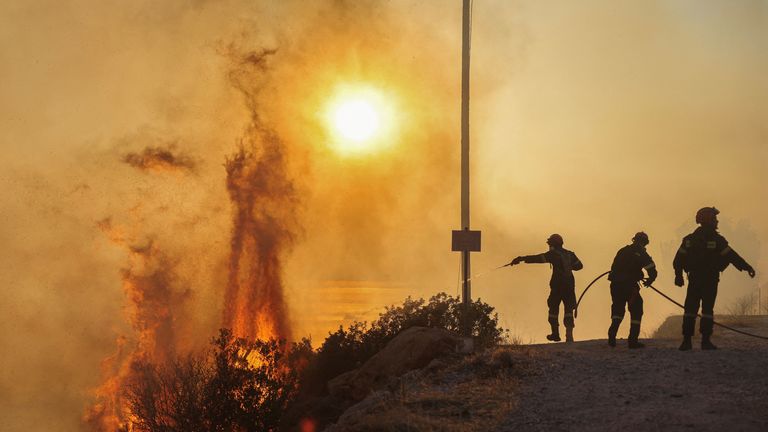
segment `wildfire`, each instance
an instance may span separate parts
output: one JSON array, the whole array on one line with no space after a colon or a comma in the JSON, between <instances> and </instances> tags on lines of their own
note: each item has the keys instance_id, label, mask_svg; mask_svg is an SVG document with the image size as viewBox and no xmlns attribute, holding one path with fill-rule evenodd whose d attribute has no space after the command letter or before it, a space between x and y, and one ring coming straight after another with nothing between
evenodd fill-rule
<instances>
[{"instance_id":1,"label":"wildfire","mask_svg":"<svg viewBox=\"0 0 768 432\"><path fill-rule=\"evenodd\" d=\"M135 242L124 227L114 226L109 218L98 223L101 230L115 243L127 249L129 253L129 264L122 270L123 288L127 300L128 316L135 334L130 338L122 336L118 338L116 352L102 362L103 383L95 392L97 402L86 413L85 420L95 431L112 431L119 430L129 421L131 414L121 401L121 390L131 375L132 364L137 361L165 362L175 354L177 332L175 318L188 295L188 291L177 287L173 263L149 241L143 246L131 246Z\"/></svg>"},{"instance_id":2,"label":"wildfire","mask_svg":"<svg viewBox=\"0 0 768 432\"><path fill-rule=\"evenodd\" d=\"M233 210L233 217L222 321L222 327L229 328L234 336L252 339L290 339L291 335L283 293L282 273L284 255L292 246L297 228L296 213L298 206L298 197L287 171L284 143L270 130L262 125L256 112L258 87L253 88L254 74L263 74L265 60L273 51L246 54L238 63L243 68L232 73L233 79L243 79L235 85L243 94L252 110L252 121L241 140L240 149L226 161L227 187ZM130 261L122 273L127 309L134 334L119 339L117 352L102 363L103 383L95 392L96 401L83 418L92 430L107 432L132 429L133 416L122 396L124 389L135 379L140 379L137 366L143 364L165 365L180 354L177 350L181 344L179 327L185 323L180 314L191 290L180 285L174 262L153 242L131 233L140 231L137 226L132 229L114 225L108 218L98 224L108 238L128 251ZM192 160L168 151L152 148L140 154L129 155L124 161L143 173L156 172L192 173L194 169ZM254 357L251 361L258 365L259 360Z\"/></svg>"},{"instance_id":3,"label":"wildfire","mask_svg":"<svg viewBox=\"0 0 768 432\"><path fill-rule=\"evenodd\" d=\"M262 339L291 337L283 294L282 278L282 253L291 245L294 236L292 228L296 198L292 183L282 175L285 163L280 142L273 134L254 131L254 138L261 138L260 147L252 145L250 151L242 149L227 161L227 186L234 209L228 283L226 291L223 321L225 327L232 329L235 336Z\"/></svg>"}]
</instances>

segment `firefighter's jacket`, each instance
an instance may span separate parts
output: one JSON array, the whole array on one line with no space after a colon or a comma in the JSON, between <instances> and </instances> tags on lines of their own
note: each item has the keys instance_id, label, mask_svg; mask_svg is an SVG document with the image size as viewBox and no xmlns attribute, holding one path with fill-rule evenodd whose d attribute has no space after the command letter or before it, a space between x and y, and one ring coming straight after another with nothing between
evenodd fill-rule
<instances>
[{"instance_id":1,"label":"firefighter's jacket","mask_svg":"<svg viewBox=\"0 0 768 432\"><path fill-rule=\"evenodd\" d=\"M552 270L552 275L550 281L550 287L555 288L575 288L575 280L572 271L577 271L582 269L583 265L574 252L561 248L554 248L542 254L524 256L520 257L524 263L547 263L551 264Z\"/></svg>"},{"instance_id":2,"label":"firefighter's jacket","mask_svg":"<svg viewBox=\"0 0 768 432\"><path fill-rule=\"evenodd\" d=\"M621 283L626 282L636 283L644 278L643 269L648 273L648 278L652 281L656 279L657 273L655 263L644 247L635 244L631 244L620 249L615 256L608 279L613 282Z\"/></svg>"},{"instance_id":3,"label":"firefighter's jacket","mask_svg":"<svg viewBox=\"0 0 768 432\"><path fill-rule=\"evenodd\" d=\"M719 279L719 273L725 270L731 263L740 271L747 270L751 267L739 254L728 245L728 241L713 228L705 227L699 227L691 234L685 237L674 258L673 265L676 276L681 276L683 271L696 277L713 278Z\"/></svg>"}]
</instances>

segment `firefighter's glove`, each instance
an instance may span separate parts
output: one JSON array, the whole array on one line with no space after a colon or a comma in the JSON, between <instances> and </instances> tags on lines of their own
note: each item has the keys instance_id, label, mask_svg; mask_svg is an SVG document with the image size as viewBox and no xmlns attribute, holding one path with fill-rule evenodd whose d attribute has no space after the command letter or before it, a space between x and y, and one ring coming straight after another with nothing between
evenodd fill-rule
<instances>
[{"instance_id":1,"label":"firefighter's glove","mask_svg":"<svg viewBox=\"0 0 768 432\"><path fill-rule=\"evenodd\" d=\"M511 261L509 265L512 266L516 265L522 262L522 257L516 257Z\"/></svg>"},{"instance_id":2,"label":"firefighter's glove","mask_svg":"<svg viewBox=\"0 0 768 432\"><path fill-rule=\"evenodd\" d=\"M675 280L674 282L676 286L681 287L683 286L685 282L682 274L678 274L675 276Z\"/></svg>"},{"instance_id":3,"label":"firefighter's glove","mask_svg":"<svg viewBox=\"0 0 768 432\"><path fill-rule=\"evenodd\" d=\"M756 273L753 267L749 266L746 269L746 270L748 274L751 278L754 278Z\"/></svg>"}]
</instances>

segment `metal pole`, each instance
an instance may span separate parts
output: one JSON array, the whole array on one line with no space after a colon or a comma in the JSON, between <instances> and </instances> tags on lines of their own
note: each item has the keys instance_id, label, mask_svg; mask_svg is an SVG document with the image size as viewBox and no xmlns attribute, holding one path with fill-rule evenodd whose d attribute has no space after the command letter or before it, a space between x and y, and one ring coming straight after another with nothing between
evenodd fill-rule
<instances>
[{"instance_id":1,"label":"metal pole","mask_svg":"<svg viewBox=\"0 0 768 432\"><path fill-rule=\"evenodd\" d=\"M461 226L463 230L468 230L470 226L470 218L469 197L470 193L469 184L469 95L470 73L470 14L471 0L463 0L462 37L462 83L461 116ZM469 336L470 331L468 319L469 304L471 299L470 272L470 259L468 251L462 251L462 276L463 282L462 297L465 313L464 336Z\"/></svg>"}]
</instances>

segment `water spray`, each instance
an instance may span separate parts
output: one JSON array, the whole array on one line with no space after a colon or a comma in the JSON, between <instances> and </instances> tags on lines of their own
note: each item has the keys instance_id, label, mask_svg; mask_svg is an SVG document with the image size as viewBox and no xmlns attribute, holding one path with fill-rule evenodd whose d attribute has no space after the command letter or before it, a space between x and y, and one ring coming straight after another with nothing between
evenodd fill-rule
<instances>
[{"instance_id":1,"label":"water spray","mask_svg":"<svg viewBox=\"0 0 768 432\"><path fill-rule=\"evenodd\" d=\"M488 270L483 272L472 275L465 280L469 281L479 278L495 271L505 267L513 265L511 263L507 263L507 264L502 265ZM460 279L459 284L461 284L461 280Z\"/></svg>"},{"instance_id":2,"label":"water spray","mask_svg":"<svg viewBox=\"0 0 768 432\"><path fill-rule=\"evenodd\" d=\"M476 274L473 275L469 278L466 280L470 280L478 278L486 275L502 268L509 266L511 266L511 262L506 264L502 265L486 271Z\"/></svg>"}]
</instances>

